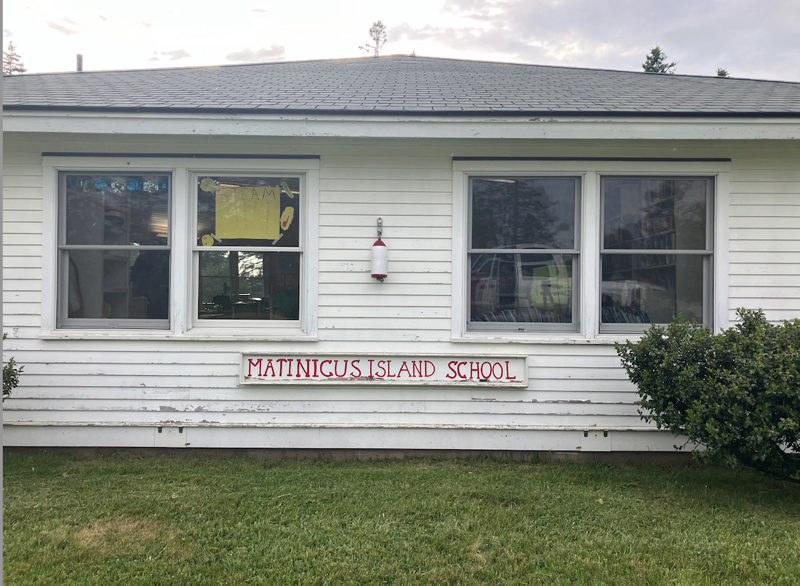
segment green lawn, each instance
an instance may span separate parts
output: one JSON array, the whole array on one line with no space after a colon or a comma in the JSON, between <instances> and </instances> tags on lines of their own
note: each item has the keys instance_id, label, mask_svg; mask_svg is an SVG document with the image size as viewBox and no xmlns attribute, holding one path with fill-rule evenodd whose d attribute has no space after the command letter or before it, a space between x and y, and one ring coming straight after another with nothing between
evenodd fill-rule
<instances>
[{"instance_id":1,"label":"green lawn","mask_svg":"<svg viewBox=\"0 0 800 586\"><path fill-rule=\"evenodd\" d=\"M6 584L634 584L800 584L800 485L774 481L749 472L706 468L612 467L594 464L539 464L485 460L415 460L367 462L297 461L273 462L236 456L103 454L87 459L59 453L6 453L4 460L4 576Z\"/></svg>"}]
</instances>

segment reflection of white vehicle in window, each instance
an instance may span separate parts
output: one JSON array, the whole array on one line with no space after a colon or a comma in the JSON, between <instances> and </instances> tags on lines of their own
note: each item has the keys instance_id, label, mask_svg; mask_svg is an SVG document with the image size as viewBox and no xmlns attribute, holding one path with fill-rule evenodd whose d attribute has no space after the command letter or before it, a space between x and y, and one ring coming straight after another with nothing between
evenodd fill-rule
<instances>
[{"instance_id":1,"label":"reflection of white vehicle in window","mask_svg":"<svg viewBox=\"0 0 800 586\"><path fill-rule=\"evenodd\" d=\"M571 257L559 254L526 253L475 254L472 258L471 287L471 321L546 322L558 323L571 321L572 301L572 274Z\"/></svg>"},{"instance_id":2,"label":"reflection of white vehicle in window","mask_svg":"<svg viewBox=\"0 0 800 586\"><path fill-rule=\"evenodd\" d=\"M602 301L603 323L649 323L653 321L660 323L667 323L673 314L675 306L675 291L664 284L646 279L635 280L630 279L603 281L601 285L602 293Z\"/></svg>"}]
</instances>

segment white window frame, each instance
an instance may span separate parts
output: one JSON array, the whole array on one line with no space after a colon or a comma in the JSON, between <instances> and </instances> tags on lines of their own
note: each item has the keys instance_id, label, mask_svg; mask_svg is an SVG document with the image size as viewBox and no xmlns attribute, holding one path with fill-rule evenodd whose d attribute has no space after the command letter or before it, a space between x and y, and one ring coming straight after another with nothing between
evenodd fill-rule
<instances>
[{"instance_id":1,"label":"white window frame","mask_svg":"<svg viewBox=\"0 0 800 586\"><path fill-rule=\"evenodd\" d=\"M58 185L57 192L57 205L58 225L56 230L57 244L56 275L57 285L57 304L56 311L57 327L67 329L124 329L169 330L169 316L165 319L103 318L72 318L68 316L68 291L69 283L68 268L63 262L71 250L94 250L99 252L114 251L126 253L136 251L165 251L171 254L172 232L171 202L172 198L172 174L168 172L142 170L128 171L123 169L115 170L105 170L86 169L80 170L58 171L57 176ZM167 209L168 235L166 245L144 245L140 247L129 243L122 245L111 245L103 244L81 245L70 244L62 240L66 238L67 222L67 207L66 178L70 175L85 175L89 176L112 175L126 176L137 175L160 175L168 177L168 205Z\"/></svg>"},{"instance_id":2,"label":"white window frame","mask_svg":"<svg viewBox=\"0 0 800 586\"><path fill-rule=\"evenodd\" d=\"M307 170L275 167L265 170L244 171L237 169L233 171L223 168L210 170L205 167L198 167L190 172L189 180L192 213L189 227L192 243L192 293L189 317L191 329L200 332L205 331L228 332L234 334L243 330L255 332L260 330L283 334L290 334L298 330L305 331L304 325L315 315L309 309L308 292L309 273L305 268L306 256L311 244L307 235L308 229L308 213L306 209L309 178ZM202 176L236 176L259 177L288 176L299 178L299 216L294 221L299 222L299 242L297 248L286 249L279 247L271 249L259 246L251 247L233 247L241 252L257 251L274 253L283 252L296 252L300 254L299 313L299 320L268 320L200 319L198 314L199 300L199 257L201 252L215 252L215 247L204 247L197 244L197 179ZM216 250L228 251L227 247Z\"/></svg>"},{"instance_id":3,"label":"white window frame","mask_svg":"<svg viewBox=\"0 0 800 586\"><path fill-rule=\"evenodd\" d=\"M241 158L204 156L200 157L172 156L102 155L59 155L42 157L43 180L42 303L41 338L118 339L153 339L174 338L208 340L315 340L318 330L317 310L318 302L318 269L319 159L315 157L281 158L250 156ZM57 324L59 295L58 263L59 175L61 171L78 172L87 171L132 174L140 172L171 174L170 229L171 258L170 264L169 329L79 328L59 328ZM219 324L199 327L192 318L192 305L196 295L195 272L192 265L196 212L190 177L196 174L283 174L302 175L305 187L305 201L296 220L302 222L301 239L302 254L300 319L290 324L258 322L249 328L239 322L233 325Z\"/></svg>"},{"instance_id":4,"label":"white window frame","mask_svg":"<svg viewBox=\"0 0 800 586\"><path fill-rule=\"evenodd\" d=\"M515 175L504 174L500 176L469 173L466 178L467 186L467 262L469 266L471 255L482 254L549 255L568 255L572 257L571 307L572 322L555 323L523 322L490 322L470 321L467 316L467 327L469 331L482 331L495 332L499 331L518 332L575 332L579 326L579 309L578 305L580 286L581 248L581 222L582 176L574 174L527 173ZM509 253L509 249L485 250L473 249L472 242L473 213L472 209L473 197L470 186L472 179L499 178L506 177L511 179L524 178L536 179L563 178L576 180L575 201L573 235L573 248L557 249L546 249L526 248L514 249L514 253ZM470 288L470 278L466 285Z\"/></svg>"},{"instance_id":5,"label":"white window frame","mask_svg":"<svg viewBox=\"0 0 800 586\"><path fill-rule=\"evenodd\" d=\"M713 247L709 307L705 307L714 330L720 331L729 325L728 274L728 211L730 187L730 162L723 160L688 160L672 161L668 159L619 160L595 158L568 160L527 160L490 158L485 159L453 160L453 194L452 315L451 338L454 342L596 343L606 344L621 341L644 330L626 332L600 329L601 279L600 266L601 220L600 177L607 176L712 177L714 183L713 204ZM468 264L469 236L469 177L474 176L499 176L503 175L557 176L561 175L581 177L579 257L581 261L578 276L578 330L569 332L555 330L518 332L498 330L480 331L469 328L469 268Z\"/></svg>"},{"instance_id":6,"label":"white window frame","mask_svg":"<svg viewBox=\"0 0 800 586\"><path fill-rule=\"evenodd\" d=\"M600 173L600 203L601 209L599 221L600 231L600 251L599 266L602 267L603 257L613 255L631 256L652 255L695 256L703 258L703 294L702 298L703 310L702 323L707 326L713 326L713 296L714 238L714 203L716 186L715 177L711 175L663 174L646 174L637 176L628 174L608 173ZM602 187L603 179L610 178L627 178L636 179L649 177L666 180L684 177L691 179L701 179L709 181L706 194L705 248L686 250L673 249L631 250L610 248L606 249L602 243L605 220L603 209L603 199ZM603 322L601 307L600 326L600 333L619 333L624 334L639 333L650 327L651 323L640 324Z\"/></svg>"}]
</instances>

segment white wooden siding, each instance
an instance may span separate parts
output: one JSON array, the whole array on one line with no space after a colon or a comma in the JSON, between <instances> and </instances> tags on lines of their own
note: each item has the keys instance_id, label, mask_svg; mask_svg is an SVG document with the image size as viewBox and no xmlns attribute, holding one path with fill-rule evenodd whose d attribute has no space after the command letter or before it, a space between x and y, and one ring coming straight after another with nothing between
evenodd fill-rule
<instances>
[{"instance_id":1,"label":"white wooden siding","mask_svg":"<svg viewBox=\"0 0 800 586\"><path fill-rule=\"evenodd\" d=\"M541 156L731 157L729 306L763 307L772 319L800 317L800 174L797 151L751 143L609 143L497 141L388 141L216 138L202 141L205 152L320 154L318 340L278 342L153 337L149 339L55 339L41 336L43 179L40 155L41 151L192 152L200 146L189 138L171 137L154 141L143 137L5 136L4 175L4 330L10 334L5 349L26 367L19 387L5 404L6 442L35 445L172 445L264 447L531 449L669 449L674 440L640 421L636 407L637 396L621 368L611 343L468 343L451 341L452 299L451 247L462 234L453 234L452 155ZM524 390L439 387L239 387L238 376L240 352L316 353L379 352L402 354L528 355L530 385ZM369 258L378 216L384 219L383 237L389 248L389 277L382 285L369 277ZM581 430L610 430L611 436L587 435Z\"/></svg>"},{"instance_id":2,"label":"white wooden siding","mask_svg":"<svg viewBox=\"0 0 800 586\"><path fill-rule=\"evenodd\" d=\"M729 291L731 320L737 307L762 308L770 319L777 320L800 318L800 148L795 144L743 154L737 161L731 182L730 213L730 286Z\"/></svg>"}]
</instances>

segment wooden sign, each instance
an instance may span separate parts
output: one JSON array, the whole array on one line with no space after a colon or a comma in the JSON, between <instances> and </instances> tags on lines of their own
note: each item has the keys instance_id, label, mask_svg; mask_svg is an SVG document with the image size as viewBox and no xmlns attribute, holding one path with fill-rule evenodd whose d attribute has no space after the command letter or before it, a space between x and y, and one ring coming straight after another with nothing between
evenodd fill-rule
<instances>
[{"instance_id":1,"label":"wooden sign","mask_svg":"<svg viewBox=\"0 0 800 586\"><path fill-rule=\"evenodd\" d=\"M369 355L345 355L243 354L241 368L241 384L278 385L297 384L310 385L346 384L351 385L405 385L527 387L528 381L526 356L488 357L431 355L425 356Z\"/></svg>"}]
</instances>

